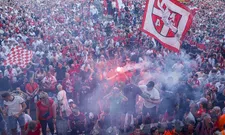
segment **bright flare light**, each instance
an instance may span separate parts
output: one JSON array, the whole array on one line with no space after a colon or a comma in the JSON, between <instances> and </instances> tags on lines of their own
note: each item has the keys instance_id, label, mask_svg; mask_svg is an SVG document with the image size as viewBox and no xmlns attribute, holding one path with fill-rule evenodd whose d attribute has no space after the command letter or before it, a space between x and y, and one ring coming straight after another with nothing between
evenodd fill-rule
<instances>
[{"instance_id":1,"label":"bright flare light","mask_svg":"<svg viewBox=\"0 0 225 135\"><path fill-rule=\"evenodd\" d=\"M119 72L123 71L122 70L122 68L121 67L117 67L116 71Z\"/></svg>"}]
</instances>

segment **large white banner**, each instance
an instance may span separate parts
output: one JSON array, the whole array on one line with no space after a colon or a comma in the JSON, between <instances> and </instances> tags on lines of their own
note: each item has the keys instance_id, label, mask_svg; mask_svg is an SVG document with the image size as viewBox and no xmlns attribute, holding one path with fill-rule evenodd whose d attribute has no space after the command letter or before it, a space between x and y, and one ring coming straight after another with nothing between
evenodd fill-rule
<instances>
[{"instance_id":1,"label":"large white banner","mask_svg":"<svg viewBox=\"0 0 225 135\"><path fill-rule=\"evenodd\" d=\"M192 19L193 17L190 10L187 7L175 0L147 0L142 25L142 31L146 33L150 36L155 38L157 40L165 47L173 51L177 52L180 50L181 42L185 35L189 29L192 23Z\"/></svg>"}]
</instances>

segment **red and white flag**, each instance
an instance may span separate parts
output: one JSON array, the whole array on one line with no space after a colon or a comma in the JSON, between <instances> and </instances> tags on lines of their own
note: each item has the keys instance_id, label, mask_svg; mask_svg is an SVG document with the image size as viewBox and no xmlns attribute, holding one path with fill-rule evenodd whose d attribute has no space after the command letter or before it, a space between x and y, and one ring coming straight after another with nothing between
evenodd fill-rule
<instances>
[{"instance_id":1,"label":"red and white flag","mask_svg":"<svg viewBox=\"0 0 225 135\"><path fill-rule=\"evenodd\" d=\"M23 47L15 46L17 47L12 48L10 52L7 56L6 61L5 59L4 64L5 66L10 65L17 65L23 68L24 68L28 65L27 64L31 62L33 56L33 52L22 48Z\"/></svg>"},{"instance_id":2,"label":"red and white flag","mask_svg":"<svg viewBox=\"0 0 225 135\"><path fill-rule=\"evenodd\" d=\"M185 35L189 29L192 23L193 16L188 8L176 0L147 0L142 25L142 31L146 33L150 36L155 38L156 39L165 47L173 51L177 52L180 50L181 42Z\"/></svg>"}]
</instances>

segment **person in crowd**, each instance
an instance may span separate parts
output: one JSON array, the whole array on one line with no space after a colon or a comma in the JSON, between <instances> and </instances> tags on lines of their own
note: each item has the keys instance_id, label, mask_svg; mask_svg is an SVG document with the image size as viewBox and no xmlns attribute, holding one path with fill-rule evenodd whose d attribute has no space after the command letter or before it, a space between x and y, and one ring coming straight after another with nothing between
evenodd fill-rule
<instances>
[{"instance_id":1,"label":"person in crowd","mask_svg":"<svg viewBox=\"0 0 225 135\"><path fill-rule=\"evenodd\" d=\"M219 130L222 131L224 130L225 120L225 108L223 108L222 113L222 114L223 115L219 116L218 125Z\"/></svg>"},{"instance_id":2,"label":"person in crowd","mask_svg":"<svg viewBox=\"0 0 225 135\"><path fill-rule=\"evenodd\" d=\"M200 81L198 79L198 74L195 74L188 82L190 86L194 89L198 90L198 89L200 85Z\"/></svg>"},{"instance_id":3,"label":"person in crowd","mask_svg":"<svg viewBox=\"0 0 225 135\"><path fill-rule=\"evenodd\" d=\"M131 83L132 79L128 80L126 85L124 87L123 91L125 96L127 97L128 101L124 103L124 107L126 114L125 112L125 116L124 129L126 133L126 130L129 126L132 127L134 126L134 115L136 111L136 107L135 109L136 103L137 95L139 95L144 98L148 98L148 96L147 96L142 92L140 88L133 83ZM128 122L129 120L130 122L130 123Z\"/></svg>"},{"instance_id":4,"label":"person in crowd","mask_svg":"<svg viewBox=\"0 0 225 135\"><path fill-rule=\"evenodd\" d=\"M42 134L44 135L48 134L46 132L47 124L50 130L50 133L53 135L54 133L54 123L56 123L56 105L53 99L50 98L46 92L40 92L39 97L40 99L41 100L36 103L36 115L37 121L41 124L42 130Z\"/></svg>"},{"instance_id":5,"label":"person in crowd","mask_svg":"<svg viewBox=\"0 0 225 135\"><path fill-rule=\"evenodd\" d=\"M66 94L66 93L65 89L64 91L61 84L58 84L57 87L58 91L59 91L57 95L58 107L57 106L58 110L58 111L61 117L62 118L64 119L69 117L72 112L71 113L71 108L69 106ZM69 127L68 131L71 131L70 125L68 120L68 129Z\"/></svg>"},{"instance_id":6,"label":"person in crowd","mask_svg":"<svg viewBox=\"0 0 225 135\"><path fill-rule=\"evenodd\" d=\"M73 99L70 99L68 100L69 106L71 110L74 109L78 108L78 106L74 103Z\"/></svg>"},{"instance_id":7,"label":"person in crowd","mask_svg":"<svg viewBox=\"0 0 225 135\"><path fill-rule=\"evenodd\" d=\"M159 135L159 132L157 127L152 127L150 131L151 133L151 135Z\"/></svg>"},{"instance_id":8,"label":"person in crowd","mask_svg":"<svg viewBox=\"0 0 225 135\"><path fill-rule=\"evenodd\" d=\"M74 87L73 83L74 85L74 79L72 79L72 76L71 78L69 73L66 73L65 76L64 80L62 82L63 87L65 90L68 98L74 98L74 93L75 93L74 89L73 85Z\"/></svg>"},{"instance_id":9,"label":"person in crowd","mask_svg":"<svg viewBox=\"0 0 225 135\"><path fill-rule=\"evenodd\" d=\"M71 113L71 112L68 102L66 94L66 93L65 89L64 91L61 84L58 84L57 87L58 91L59 91L57 95L58 107L61 113L60 113L63 118L63 113L64 115L64 117L68 117Z\"/></svg>"},{"instance_id":10,"label":"person in crowd","mask_svg":"<svg viewBox=\"0 0 225 135\"><path fill-rule=\"evenodd\" d=\"M203 115L201 114L207 113L208 109L207 111L207 99L200 101L199 104L199 108L197 112L197 116L200 117ZM202 99L204 99L203 97Z\"/></svg>"},{"instance_id":11,"label":"person in crowd","mask_svg":"<svg viewBox=\"0 0 225 135\"><path fill-rule=\"evenodd\" d=\"M29 117L31 116L25 113L24 115L25 117L25 123L27 123L33 120L31 119L33 118ZM17 125L17 133L20 133L21 131L21 129L18 122ZM24 126L24 128L25 128L25 127Z\"/></svg>"},{"instance_id":12,"label":"person in crowd","mask_svg":"<svg viewBox=\"0 0 225 135\"><path fill-rule=\"evenodd\" d=\"M35 80L39 83L42 81L46 74L46 73L42 67L41 69L39 68L35 73Z\"/></svg>"},{"instance_id":13,"label":"person in crowd","mask_svg":"<svg viewBox=\"0 0 225 135\"><path fill-rule=\"evenodd\" d=\"M157 106L160 102L160 96L159 92L155 87L154 89L155 83L153 81L149 81L147 85L139 85L140 89L141 87L142 92L149 96L149 98L148 99L144 99L144 103L142 112L143 114L143 121L144 121L147 115L151 115L149 116L152 117L152 122L156 120L157 120Z\"/></svg>"},{"instance_id":14,"label":"person in crowd","mask_svg":"<svg viewBox=\"0 0 225 135\"><path fill-rule=\"evenodd\" d=\"M3 75L3 73L1 69L0 72L0 91L3 91L11 89L10 88L9 79Z\"/></svg>"},{"instance_id":15,"label":"person in crowd","mask_svg":"<svg viewBox=\"0 0 225 135\"><path fill-rule=\"evenodd\" d=\"M182 132L186 135L194 135L195 131L195 123L192 121L186 121L185 123L184 130L183 128L184 132Z\"/></svg>"},{"instance_id":16,"label":"person in crowd","mask_svg":"<svg viewBox=\"0 0 225 135\"><path fill-rule=\"evenodd\" d=\"M21 130L21 134L24 135L25 135L24 127L25 123L25 119L24 112L27 106L23 98L19 96L14 96L7 92L6 92L1 95L4 100L5 109L4 112L7 112L9 129L11 130L12 135L16 135L17 133L17 122L19 123Z\"/></svg>"},{"instance_id":17,"label":"person in crowd","mask_svg":"<svg viewBox=\"0 0 225 135\"><path fill-rule=\"evenodd\" d=\"M12 86L11 89L15 89L17 80L17 71L13 68L11 66L7 66L7 68L4 73L4 76L8 78L10 83L10 86Z\"/></svg>"},{"instance_id":18,"label":"person in crowd","mask_svg":"<svg viewBox=\"0 0 225 135\"><path fill-rule=\"evenodd\" d=\"M1 135L7 135L6 128L6 123L4 119L4 114L1 106L0 108L0 131Z\"/></svg>"},{"instance_id":19,"label":"person in crowd","mask_svg":"<svg viewBox=\"0 0 225 135\"><path fill-rule=\"evenodd\" d=\"M225 89L221 92L223 93L218 93L217 98L217 104L220 108L224 108L225 106L225 102L224 104L225 98Z\"/></svg>"},{"instance_id":20,"label":"person in crowd","mask_svg":"<svg viewBox=\"0 0 225 135\"><path fill-rule=\"evenodd\" d=\"M73 108L72 113L69 117L69 119L72 130L71 134L75 135L84 134L85 132L86 122L86 118L84 114L79 111L79 109L74 109Z\"/></svg>"},{"instance_id":21,"label":"person in crowd","mask_svg":"<svg viewBox=\"0 0 225 135\"><path fill-rule=\"evenodd\" d=\"M58 83L62 83L62 82L65 77L66 72L66 68L64 67L63 66L61 63L58 63L58 66L56 68L56 78L58 82Z\"/></svg>"},{"instance_id":22,"label":"person in crowd","mask_svg":"<svg viewBox=\"0 0 225 135\"><path fill-rule=\"evenodd\" d=\"M104 99L107 101L109 101L110 107L110 114L111 118L112 122L111 120L111 125L115 128L120 125L121 113L123 112L121 112L122 110L121 105L122 107L122 102L124 102L128 100L127 97L126 97L122 94L122 90L121 92L117 87L114 87L112 91L103 98Z\"/></svg>"},{"instance_id":23,"label":"person in crowd","mask_svg":"<svg viewBox=\"0 0 225 135\"><path fill-rule=\"evenodd\" d=\"M33 119L35 119L35 110L34 106L35 108L35 103L34 99L37 94L38 94L39 90L39 85L35 82L34 81L33 77L32 79L31 77L29 83L26 84L25 89L28 96L27 99L27 104L28 108L27 109L27 113L32 116ZM32 115L31 113L32 111Z\"/></svg>"},{"instance_id":24,"label":"person in crowd","mask_svg":"<svg viewBox=\"0 0 225 135\"><path fill-rule=\"evenodd\" d=\"M190 108L189 107L186 111L186 113L184 115L184 122L188 122L186 123L191 122L195 124L196 122L194 115L192 113Z\"/></svg>"},{"instance_id":25,"label":"person in crowd","mask_svg":"<svg viewBox=\"0 0 225 135\"><path fill-rule=\"evenodd\" d=\"M195 131L197 133L195 134L202 135L209 135L213 134L214 130L213 132L213 123L210 115L206 113L204 114L202 114L201 118L201 122L198 123Z\"/></svg>"},{"instance_id":26,"label":"person in crowd","mask_svg":"<svg viewBox=\"0 0 225 135\"><path fill-rule=\"evenodd\" d=\"M86 119L87 123L86 128L86 133L89 134L90 134L95 125L96 121L97 123L97 118L91 111L88 115L88 117Z\"/></svg>"},{"instance_id":27,"label":"person in crowd","mask_svg":"<svg viewBox=\"0 0 225 135\"><path fill-rule=\"evenodd\" d=\"M137 126L134 131L134 132L129 135L144 135L144 132L143 134L140 128L140 126Z\"/></svg>"},{"instance_id":28,"label":"person in crowd","mask_svg":"<svg viewBox=\"0 0 225 135\"><path fill-rule=\"evenodd\" d=\"M102 127L100 127L104 130L107 130L111 125L111 120L112 122L110 114L110 109L109 108L105 108L100 114L99 117L98 122L99 120L102 125Z\"/></svg>"},{"instance_id":29,"label":"person in crowd","mask_svg":"<svg viewBox=\"0 0 225 135\"><path fill-rule=\"evenodd\" d=\"M42 132L41 125L41 124L36 121L29 121L31 122L27 122L25 125L25 134L28 135L41 135L41 130Z\"/></svg>"},{"instance_id":30,"label":"person in crowd","mask_svg":"<svg viewBox=\"0 0 225 135\"><path fill-rule=\"evenodd\" d=\"M47 72L47 75L43 78L42 83L44 91L49 92L54 92L52 93L56 92L56 87L55 89L57 81L55 77L56 76L51 75L51 73L49 72Z\"/></svg>"}]
</instances>

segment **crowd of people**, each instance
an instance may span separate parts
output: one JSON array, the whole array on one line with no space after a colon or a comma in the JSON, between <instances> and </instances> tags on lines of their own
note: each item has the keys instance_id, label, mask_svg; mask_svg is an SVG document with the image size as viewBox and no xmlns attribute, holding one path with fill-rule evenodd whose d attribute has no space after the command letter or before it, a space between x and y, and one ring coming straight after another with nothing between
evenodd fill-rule
<instances>
[{"instance_id":1,"label":"crowd of people","mask_svg":"<svg viewBox=\"0 0 225 135\"><path fill-rule=\"evenodd\" d=\"M225 135L225 117L225 21L225 2L221 0L196 0L186 3L195 15L192 26L185 38L179 53L175 53L165 48L161 44L144 33L140 29L146 1L142 0L138 1L123 0L124 8L117 9L115 0L61 0L50 1L46 0L19 0L1 0L0 5L0 86L1 94L0 132L4 135L9 134L36 135L45 134L98 135L116 134L147 135ZM3 65L11 49L16 46L20 46L25 49L33 51L32 61L24 68L17 65Z\"/></svg>"}]
</instances>

